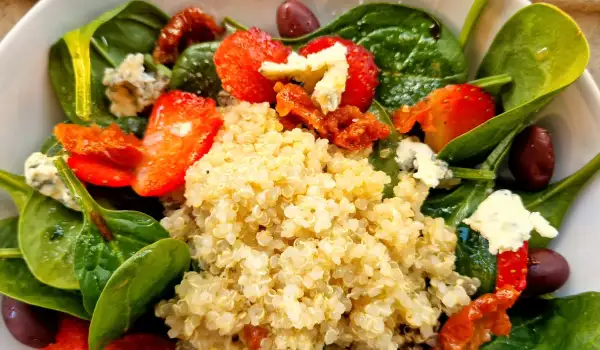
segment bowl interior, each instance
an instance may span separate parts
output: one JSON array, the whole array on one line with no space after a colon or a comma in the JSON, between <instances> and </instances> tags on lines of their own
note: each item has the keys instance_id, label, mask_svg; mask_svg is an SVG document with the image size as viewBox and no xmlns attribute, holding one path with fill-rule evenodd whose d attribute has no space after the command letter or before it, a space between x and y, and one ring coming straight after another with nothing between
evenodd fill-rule
<instances>
[{"instance_id":1,"label":"bowl interior","mask_svg":"<svg viewBox=\"0 0 600 350\"><path fill-rule=\"evenodd\" d=\"M23 173L23 162L30 153L36 151L51 131L54 124L64 118L50 85L47 70L48 50L52 43L69 30L86 23L101 13L126 1L118 0L41 0L35 7L5 38L0 45L0 75L5 83L0 85L0 98L3 126L0 130L0 168L17 173ZM561 94L538 115L545 118L540 122L553 133L557 157L556 180L563 178L580 168L600 150L600 93L590 75L586 73L583 77ZM571 266L571 278L558 294L572 294L590 290L600 290L600 280L593 273L600 269L600 261L595 248L600 245L600 235L596 234L596 228L600 226L600 216L596 212L600 205L600 180L597 176L584 190L574 205L560 231L560 235L554 242L554 247L567 258ZM231 0L156 0L156 4L167 12L174 12L186 6L198 6L220 18L226 15L252 26L258 26L275 34L275 8L282 0L235 1ZM504 21L517 10L528 3L524 0L490 0L473 39L466 48L472 74ZM458 34L472 1L456 0L405 0L396 2L429 10L454 32ZM315 12L322 23L327 23L344 11L367 1L359 0L303 0ZM0 349L25 349L8 334L4 326L0 324ZM0 218L16 214L14 206L6 194L0 193Z\"/></svg>"}]
</instances>

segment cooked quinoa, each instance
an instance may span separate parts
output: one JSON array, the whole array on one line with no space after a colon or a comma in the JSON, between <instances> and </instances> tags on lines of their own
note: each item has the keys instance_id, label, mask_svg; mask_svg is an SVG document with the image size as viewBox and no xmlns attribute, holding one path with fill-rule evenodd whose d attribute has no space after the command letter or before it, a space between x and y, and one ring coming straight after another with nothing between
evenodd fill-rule
<instances>
[{"instance_id":1,"label":"cooked quinoa","mask_svg":"<svg viewBox=\"0 0 600 350\"><path fill-rule=\"evenodd\" d=\"M159 303L155 313L166 320L171 337L180 339L181 348L212 349L243 349L242 330L246 324L267 328L270 336L262 342L262 349L318 349L330 344L358 349L395 349L430 341L438 330L440 314L452 314L469 302L480 282L454 272L456 235L442 220L427 217L420 213L420 207L428 193L428 187L408 174L402 174L393 198L382 200L382 190L391 180L385 173L372 169L365 154L347 153L304 130L283 131L275 111L266 104L251 105L245 102L221 109L225 123L209 153L189 169L186 176L185 204L161 220L172 236L187 240L202 272L187 272L173 299Z\"/></svg>"}]
</instances>

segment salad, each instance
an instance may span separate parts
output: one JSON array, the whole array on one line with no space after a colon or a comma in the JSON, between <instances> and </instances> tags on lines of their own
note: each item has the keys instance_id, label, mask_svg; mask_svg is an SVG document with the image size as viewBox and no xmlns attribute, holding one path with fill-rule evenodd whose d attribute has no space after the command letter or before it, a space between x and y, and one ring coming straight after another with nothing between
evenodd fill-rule
<instances>
[{"instance_id":1,"label":"salad","mask_svg":"<svg viewBox=\"0 0 600 350\"><path fill-rule=\"evenodd\" d=\"M374 3L358 5L323 27L310 9L297 0L287 0L276 9L279 38L226 17L221 23L198 7L185 8L171 17L143 0L129 2L64 35L49 50L49 76L65 116L39 150L25 160L23 176L0 170L0 186L12 196L19 215L0 220L0 289L4 321L12 335L24 345L50 350L187 349L587 349L599 346L600 294L594 291L558 299L552 295L569 278L569 262L547 246L560 233L561 223L577 194L600 167L600 155L563 181L551 183L555 162L551 133L537 124L537 112L583 73L589 58L588 42L572 19L551 4L525 6L502 26L472 80L467 76L468 64L463 51L487 1L476 0L458 37L430 13L398 4Z\"/></svg>"}]
</instances>

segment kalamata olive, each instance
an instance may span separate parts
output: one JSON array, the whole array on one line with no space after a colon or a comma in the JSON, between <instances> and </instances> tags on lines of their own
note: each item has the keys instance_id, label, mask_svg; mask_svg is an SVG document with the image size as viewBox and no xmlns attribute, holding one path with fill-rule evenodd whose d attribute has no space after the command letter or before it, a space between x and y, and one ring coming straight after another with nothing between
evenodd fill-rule
<instances>
[{"instance_id":1,"label":"kalamata olive","mask_svg":"<svg viewBox=\"0 0 600 350\"><path fill-rule=\"evenodd\" d=\"M570 274L569 265L564 257L551 249L541 248L534 248L529 251L529 259L527 279L527 286L524 294L534 296L554 292L566 282Z\"/></svg>"},{"instance_id":2,"label":"kalamata olive","mask_svg":"<svg viewBox=\"0 0 600 350\"><path fill-rule=\"evenodd\" d=\"M291 38L298 37L312 32L319 28L320 24L314 13L299 0L287 0L280 5L277 10L276 19L279 33L282 37Z\"/></svg>"},{"instance_id":3,"label":"kalamata olive","mask_svg":"<svg viewBox=\"0 0 600 350\"><path fill-rule=\"evenodd\" d=\"M35 348L42 348L53 342L57 333L58 317L57 313L53 311L29 305L5 296L2 301L2 315L7 328L14 338L23 344Z\"/></svg>"},{"instance_id":4,"label":"kalamata olive","mask_svg":"<svg viewBox=\"0 0 600 350\"><path fill-rule=\"evenodd\" d=\"M509 167L519 186L526 190L535 191L545 188L549 183L552 177L555 166L555 158L553 145L550 133L545 129L535 125L527 128L516 137L512 146L509 159Z\"/></svg>"}]
</instances>

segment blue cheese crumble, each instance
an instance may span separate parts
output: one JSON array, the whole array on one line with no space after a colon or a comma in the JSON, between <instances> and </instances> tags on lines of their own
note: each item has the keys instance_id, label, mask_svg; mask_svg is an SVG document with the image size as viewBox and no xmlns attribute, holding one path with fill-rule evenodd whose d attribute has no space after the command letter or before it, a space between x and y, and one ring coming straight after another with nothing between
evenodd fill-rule
<instances>
[{"instance_id":1,"label":"blue cheese crumble","mask_svg":"<svg viewBox=\"0 0 600 350\"><path fill-rule=\"evenodd\" d=\"M405 138L399 142L395 159L398 164L403 171L415 171L412 176L421 181L427 186L432 188L436 187L440 184L440 180L443 180L452 178L452 173L448 167L447 163L438 159L436 155L427 144L415 141L411 138Z\"/></svg>"},{"instance_id":2,"label":"blue cheese crumble","mask_svg":"<svg viewBox=\"0 0 600 350\"><path fill-rule=\"evenodd\" d=\"M489 251L493 254L497 254L506 251L517 251L531 236L531 231L535 229L542 237L553 238L557 236L558 232L540 213L536 212L531 213L525 207L520 197L507 190L499 190L494 192L483 201L478 207L473 215L463 221L473 229L477 231L489 241Z\"/></svg>"},{"instance_id":3,"label":"blue cheese crumble","mask_svg":"<svg viewBox=\"0 0 600 350\"><path fill-rule=\"evenodd\" d=\"M103 84L107 87L106 91L106 95L111 102L110 108L110 112L118 117L129 116L135 116L149 106L153 105L169 83L169 78L162 75L144 71L144 56L140 53L136 54L128 54L118 68L106 68L104 75Z\"/></svg>"},{"instance_id":4,"label":"blue cheese crumble","mask_svg":"<svg viewBox=\"0 0 600 350\"><path fill-rule=\"evenodd\" d=\"M297 81L302 82L305 89L312 94L312 99L321 109L324 114L326 114L337 109L341 102L341 97L346 87L349 66L346 58L347 48L339 42L332 46L319 52L303 57L294 52L289 55L286 63L280 64L272 62L264 62L261 66L259 70L264 76L272 80L279 80L285 78L292 78Z\"/></svg>"},{"instance_id":5,"label":"blue cheese crumble","mask_svg":"<svg viewBox=\"0 0 600 350\"><path fill-rule=\"evenodd\" d=\"M67 207L77 211L82 211L73 195L62 180L53 162L59 157L49 157L39 152L35 152L26 161L24 171L26 182L29 186L36 190L43 195L50 197L60 202Z\"/></svg>"}]
</instances>

